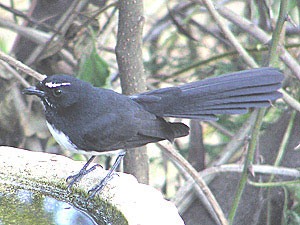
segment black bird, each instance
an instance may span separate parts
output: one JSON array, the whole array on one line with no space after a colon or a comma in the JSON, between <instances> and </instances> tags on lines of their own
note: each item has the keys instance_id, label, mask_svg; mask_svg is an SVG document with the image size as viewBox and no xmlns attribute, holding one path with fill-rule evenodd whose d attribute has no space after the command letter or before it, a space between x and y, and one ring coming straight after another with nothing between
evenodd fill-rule
<instances>
[{"instance_id":1,"label":"black bird","mask_svg":"<svg viewBox=\"0 0 300 225\"><path fill-rule=\"evenodd\" d=\"M69 183L68 190L86 174L96 168L86 169L96 155L115 150L132 148L167 139L172 142L176 138L186 136L189 132L189 127L179 122L168 122L162 117L170 117L209 120L217 120L216 114L235 114L246 113L248 107L266 107L270 105L270 101L280 98L281 94L276 90L280 89L284 75L274 68L263 68L259 69L252 69L197 81L176 87L164 88L131 96L126 96L107 89L93 87L92 85L68 75L57 75L49 76L35 86L24 90L25 94L38 96L44 105L47 124L51 133L59 144L66 148L80 153L93 155L77 175L68 177ZM101 191L124 156L126 151L122 151L106 177L102 182L91 190L93 197L97 192Z\"/></svg>"}]
</instances>

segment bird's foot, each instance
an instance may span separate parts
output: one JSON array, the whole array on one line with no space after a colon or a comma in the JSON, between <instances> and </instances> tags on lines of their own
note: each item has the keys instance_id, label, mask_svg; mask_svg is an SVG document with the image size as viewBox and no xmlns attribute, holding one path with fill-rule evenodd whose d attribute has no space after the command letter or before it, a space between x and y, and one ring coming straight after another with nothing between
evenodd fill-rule
<instances>
[{"instance_id":1,"label":"bird's foot","mask_svg":"<svg viewBox=\"0 0 300 225\"><path fill-rule=\"evenodd\" d=\"M102 167L101 165L97 164L88 169L84 168L81 169L77 174L69 176L68 178L67 176L66 182L70 184L68 186L67 189L70 193L72 186L76 183L77 183L87 174L94 170L98 167Z\"/></svg>"},{"instance_id":2,"label":"bird's foot","mask_svg":"<svg viewBox=\"0 0 300 225\"><path fill-rule=\"evenodd\" d=\"M126 154L126 152L125 151L118 155L118 156L115 162L112 167L104 178L104 179L101 180L101 182L90 190L89 189L88 194L92 194L87 198L87 201L93 198L96 194L101 192L109 181L113 178L113 176L117 174L115 171L119 164Z\"/></svg>"},{"instance_id":3,"label":"bird's foot","mask_svg":"<svg viewBox=\"0 0 300 225\"><path fill-rule=\"evenodd\" d=\"M67 190L69 193L73 185L81 180L83 176L84 176L94 170L99 166L102 167L101 165L97 164L88 169L87 168L91 162L92 162L95 157L96 156L92 156L85 164L83 167L77 174L67 177L66 182L69 183L68 188L67 186Z\"/></svg>"},{"instance_id":4,"label":"bird's foot","mask_svg":"<svg viewBox=\"0 0 300 225\"><path fill-rule=\"evenodd\" d=\"M87 199L87 201L93 198L98 192L100 193L111 179L112 179L114 175L116 175L118 174L114 172L112 173L109 172L105 177L106 178L102 179L100 183L88 191L89 196L90 195Z\"/></svg>"}]
</instances>

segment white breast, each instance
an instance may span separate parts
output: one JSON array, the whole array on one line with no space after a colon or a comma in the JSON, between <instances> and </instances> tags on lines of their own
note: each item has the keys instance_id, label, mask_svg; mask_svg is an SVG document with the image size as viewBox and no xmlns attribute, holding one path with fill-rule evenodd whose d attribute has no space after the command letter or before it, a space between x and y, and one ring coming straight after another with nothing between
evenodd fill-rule
<instances>
[{"instance_id":1,"label":"white breast","mask_svg":"<svg viewBox=\"0 0 300 225\"><path fill-rule=\"evenodd\" d=\"M60 145L66 149L69 150L73 151L77 153L88 155L113 155L122 153L125 150L102 151L102 153L100 148L99 151L100 152L92 151L87 151L78 149L77 146L72 143L71 142L69 138L63 132L59 131L53 126L46 121L48 127L50 132L57 142Z\"/></svg>"},{"instance_id":2,"label":"white breast","mask_svg":"<svg viewBox=\"0 0 300 225\"><path fill-rule=\"evenodd\" d=\"M54 137L58 144L59 144L65 148L69 150L76 151L79 149L73 144L71 142L69 138L63 132L59 131L53 126L47 122L46 122L49 129L53 137Z\"/></svg>"}]
</instances>

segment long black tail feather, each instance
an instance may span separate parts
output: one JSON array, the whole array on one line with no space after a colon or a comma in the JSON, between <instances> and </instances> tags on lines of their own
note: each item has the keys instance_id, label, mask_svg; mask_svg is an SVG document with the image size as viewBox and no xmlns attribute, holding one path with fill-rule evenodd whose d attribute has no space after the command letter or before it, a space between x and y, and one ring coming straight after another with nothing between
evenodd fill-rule
<instances>
[{"instance_id":1,"label":"long black tail feather","mask_svg":"<svg viewBox=\"0 0 300 225\"><path fill-rule=\"evenodd\" d=\"M266 107L270 105L270 101L278 99L282 96L278 91L281 85L284 75L275 68L261 68L242 71L221 76L206 79L190 83L176 87L164 88L140 94L131 98L136 101L144 107L148 111L162 117L168 117L191 118L206 120L217 120L215 114L235 114L246 113L248 107Z\"/></svg>"}]
</instances>

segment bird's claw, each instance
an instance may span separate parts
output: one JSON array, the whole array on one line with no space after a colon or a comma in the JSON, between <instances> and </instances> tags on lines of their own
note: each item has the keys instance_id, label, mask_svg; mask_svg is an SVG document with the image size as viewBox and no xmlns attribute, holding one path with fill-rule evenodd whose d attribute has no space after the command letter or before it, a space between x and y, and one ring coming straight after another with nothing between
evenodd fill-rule
<instances>
[{"instance_id":1,"label":"bird's claw","mask_svg":"<svg viewBox=\"0 0 300 225\"><path fill-rule=\"evenodd\" d=\"M98 164L97 164L93 166L87 170L84 166L77 174L73 175L70 176L66 178L66 182L70 184L68 185L67 189L69 193L71 189L74 184L79 182L82 178L84 176L94 170L98 167L101 167L102 169L102 166Z\"/></svg>"},{"instance_id":2,"label":"bird's claw","mask_svg":"<svg viewBox=\"0 0 300 225\"><path fill-rule=\"evenodd\" d=\"M98 192L100 193L104 188L108 182L112 179L114 175L118 175L119 176L118 174L114 172L115 173L109 174L107 174L107 176L101 180L100 184L97 185L88 191L89 196L90 195L87 199L87 201L93 198Z\"/></svg>"}]
</instances>

